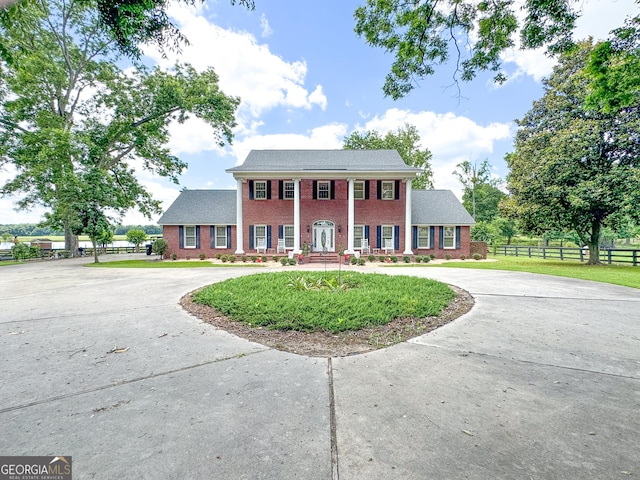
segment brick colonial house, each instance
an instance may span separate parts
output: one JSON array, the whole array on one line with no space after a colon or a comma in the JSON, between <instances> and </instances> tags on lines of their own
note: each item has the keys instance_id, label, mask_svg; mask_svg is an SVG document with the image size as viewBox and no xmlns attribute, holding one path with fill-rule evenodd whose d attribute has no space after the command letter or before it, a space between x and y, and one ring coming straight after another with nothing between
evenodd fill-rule
<instances>
[{"instance_id":1,"label":"brick colonial house","mask_svg":"<svg viewBox=\"0 0 640 480\"><path fill-rule=\"evenodd\" d=\"M342 250L367 254L424 255L434 254L436 258L470 256L470 228L475 222L450 190L411 190L411 181L421 169L407 166L395 150L252 150L243 164L227 170L237 180L237 190L184 190L158 221L163 227L163 237L168 243L168 254L176 253L178 257L196 257L203 252L208 258L221 254L252 255L258 254L282 255L308 247L310 254L336 254Z\"/></svg>"}]
</instances>

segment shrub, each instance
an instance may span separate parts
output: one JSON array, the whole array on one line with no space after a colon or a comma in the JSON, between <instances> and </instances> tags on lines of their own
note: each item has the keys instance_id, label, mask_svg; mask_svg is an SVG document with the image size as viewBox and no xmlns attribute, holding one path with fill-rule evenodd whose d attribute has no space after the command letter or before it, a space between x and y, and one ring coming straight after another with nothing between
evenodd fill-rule
<instances>
[{"instance_id":1,"label":"shrub","mask_svg":"<svg viewBox=\"0 0 640 480\"><path fill-rule=\"evenodd\" d=\"M434 260L436 258L435 254L430 254L429 256L431 260Z\"/></svg>"},{"instance_id":2,"label":"shrub","mask_svg":"<svg viewBox=\"0 0 640 480\"><path fill-rule=\"evenodd\" d=\"M247 262L248 257L246 255L242 255L241 257L241 261L245 263Z\"/></svg>"},{"instance_id":3,"label":"shrub","mask_svg":"<svg viewBox=\"0 0 640 480\"><path fill-rule=\"evenodd\" d=\"M404 256L403 259L404 263L409 263L411 262L411 258L408 256Z\"/></svg>"},{"instance_id":4,"label":"shrub","mask_svg":"<svg viewBox=\"0 0 640 480\"><path fill-rule=\"evenodd\" d=\"M199 255L199 259L202 261L206 259L206 255L204 253L200 253Z\"/></svg>"},{"instance_id":5,"label":"shrub","mask_svg":"<svg viewBox=\"0 0 640 480\"><path fill-rule=\"evenodd\" d=\"M350 264L352 265L356 265L358 261L358 260L355 256L351 256L349 260Z\"/></svg>"},{"instance_id":6,"label":"shrub","mask_svg":"<svg viewBox=\"0 0 640 480\"><path fill-rule=\"evenodd\" d=\"M398 257L396 256L391 256L391 262L393 263L397 263L398 261Z\"/></svg>"},{"instance_id":7,"label":"shrub","mask_svg":"<svg viewBox=\"0 0 640 480\"><path fill-rule=\"evenodd\" d=\"M191 256L186 256L186 260L188 261L191 260Z\"/></svg>"},{"instance_id":8,"label":"shrub","mask_svg":"<svg viewBox=\"0 0 640 480\"><path fill-rule=\"evenodd\" d=\"M236 260L236 256L231 254L229 254L228 257L228 259L230 263L234 263Z\"/></svg>"},{"instance_id":9,"label":"shrub","mask_svg":"<svg viewBox=\"0 0 640 480\"><path fill-rule=\"evenodd\" d=\"M288 265L289 263L289 261L287 257L284 257L280 259L280 263L284 266Z\"/></svg>"},{"instance_id":10,"label":"shrub","mask_svg":"<svg viewBox=\"0 0 640 480\"><path fill-rule=\"evenodd\" d=\"M288 260L288 264L292 266L296 265L297 261L295 258L290 258L292 259L286 259Z\"/></svg>"},{"instance_id":11,"label":"shrub","mask_svg":"<svg viewBox=\"0 0 640 480\"><path fill-rule=\"evenodd\" d=\"M267 256L262 256L261 258L261 262L264 263L266 263L268 260Z\"/></svg>"},{"instance_id":12,"label":"shrub","mask_svg":"<svg viewBox=\"0 0 640 480\"><path fill-rule=\"evenodd\" d=\"M252 262L255 263L257 260L257 256L254 255L250 257Z\"/></svg>"},{"instance_id":13,"label":"shrub","mask_svg":"<svg viewBox=\"0 0 640 480\"><path fill-rule=\"evenodd\" d=\"M463 260L463 262L466 258L466 256L464 255L460 255L460 260Z\"/></svg>"},{"instance_id":14,"label":"shrub","mask_svg":"<svg viewBox=\"0 0 640 480\"><path fill-rule=\"evenodd\" d=\"M472 256L473 259L476 260L480 260L482 259L482 255L478 253L474 253Z\"/></svg>"},{"instance_id":15,"label":"shrub","mask_svg":"<svg viewBox=\"0 0 640 480\"><path fill-rule=\"evenodd\" d=\"M171 256L171 260L177 260L177 255L176 253L172 253Z\"/></svg>"},{"instance_id":16,"label":"shrub","mask_svg":"<svg viewBox=\"0 0 640 480\"><path fill-rule=\"evenodd\" d=\"M380 262L384 263L386 260L387 259L383 256L379 256L378 258Z\"/></svg>"},{"instance_id":17,"label":"shrub","mask_svg":"<svg viewBox=\"0 0 640 480\"><path fill-rule=\"evenodd\" d=\"M431 257L426 255L422 257L423 264L424 263L429 263L431 261Z\"/></svg>"},{"instance_id":18,"label":"shrub","mask_svg":"<svg viewBox=\"0 0 640 480\"><path fill-rule=\"evenodd\" d=\"M422 256L420 255L416 255L415 258L415 262L417 263L421 263L422 259Z\"/></svg>"},{"instance_id":19,"label":"shrub","mask_svg":"<svg viewBox=\"0 0 640 480\"><path fill-rule=\"evenodd\" d=\"M28 258L31 258L32 254L30 247L24 243L18 243L11 247L12 255L14 259L19 261L23 261Z\"/></svg>"},{"instance_id":20,"label":"shrub","mask_svg":"<svg viewBox=\"0 0 640 480\"><path fill-rule=\"evenodd\" d=\"M274 262L278 262L279 261L279 257L277 256L273 256L272 259Z\"/></svg>"},{"instance_id":21,"label":"shrub","mask_svg":"<svg viewBox=\"0 0 640 480\"><path fill-rule=\"evenodd\" d=\"M363 266L366 264L366 261L364 257L362 257L358 259L358 265Z\"/></svg>"},{"instance_id":22,"label":"shrub","mask_svg":"<svg viewBox=\"0 0 640 480\"><path fill-rule=\"evenodd\" d=\"M370 254L368 257L368 261L370 262L374 262L376 257L374 256L376 255Z\"/></svg>"},{"instance_id":23,"label":"shrub","mask_svg":"<svg viewBox=\"0 0 640 480\"><path fill-rule=\"evenodd\" d=\"M133 229L126 232L127 241L135 246L135 252L138 253L139 251L139 247L143 242L147 240L147 234L143 230Z\"/></svg>"},{"instance_id":24,"label":"shrub","mask_svg":"<svg viewBox=\"0 0 640 480\"><path fill-rule=\"evenodd\" d=\"M217 253L215 256L216 259L220 260L222 256L222 254L221 253Z\"/></svg>"},{"instance_id":25,"label":"shrub","mask_svg":"<svg viewBox=\"0 0 640 480\"><path fill-rule=\"evenodd\" d=\"M152 252L157 255L164 259L164 255L168 247L168 244L166 240L162 239L157 239L152 245Z\"/></svg>"},{"instance_id":26,"label":"shrub","mask_svg":"<svg viewBox=\"0 0 640 480\"><path fill-rule=\"evenodd\" d=\"M221 257L220 258L223 263L226 263L228 259L227 255L221 255Z\"/></svg>"},{"instance_id":27,"label":"shrub","mask_svg":"<svg viewBox=\"0 0 640 480\"><path fill-rule=\"evenodd\" d=\"M446 260L451 260L452 256L450 254L446 254L445 257Z\"/></svg>"}]
</instances>

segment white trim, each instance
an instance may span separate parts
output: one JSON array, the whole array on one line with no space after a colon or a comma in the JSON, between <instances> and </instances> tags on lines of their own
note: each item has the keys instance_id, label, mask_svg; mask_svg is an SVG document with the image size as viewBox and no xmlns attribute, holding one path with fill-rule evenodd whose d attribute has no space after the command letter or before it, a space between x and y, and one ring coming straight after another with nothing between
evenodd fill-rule
<instances>
[{"instance_id":1,"label":"white trim","mask_svg":"<svg viewBox=\"0 0 640 480\"><path fill-rule=\"evenodd\" d=\"M227 235L227 226L225 225L213 225L214 229L214 248L217 249L227 249L228 240ZM219 247L218 242L218 238L217 229L220 228L224 230L224 245Z\"/></svg>"},{"instance_id":2,"label":"white trim","mask_svg":"<svg viewBox=\"0 0 640 480\"><path fill-rule=\"evenodd\" d=\"M452 250L456 249L456 226L442 226L443 230L443 244L441 247L444 249ZM446 241L446 238L451 238L452 240L452 246L445 246ZM452 236L447 237L445 234L447 231L447 229L451 229L453 233Z\"/></svg>"},{"instance_id":3,"label":"white trim","mask_svg":"<svg viewBox=\"0 0 640 480\"><path fill-rule=\"evenodd\" d=\"M183 236L184 234L183 243L183 248L188 249L195 249L197 246L197 230L195 225L184 225ZM193 245L187 245L187 238L193 238ZM187 229L189 229L190 228L194 229L193 230L193 235L187 235Z\"/></svg>"}]
</instances>

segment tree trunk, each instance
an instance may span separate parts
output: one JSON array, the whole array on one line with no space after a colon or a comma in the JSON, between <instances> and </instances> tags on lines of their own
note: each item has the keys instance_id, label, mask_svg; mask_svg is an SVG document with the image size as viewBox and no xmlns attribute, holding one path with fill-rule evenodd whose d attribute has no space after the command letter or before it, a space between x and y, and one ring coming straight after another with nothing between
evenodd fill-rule
<instances>
[{"instance_id":1,"label":"tree trunk","mask_svg":"<svg viewBox=\"0 0 640 480\"><path fill-rule=\"evenodd\" d=\"M95 238L91 238L92 243L93 247L94 257L94 263L99 263L98 254L97 244L97 240Z\"/></svg>"},{"instance_id":2,"label":"tree trunk","mask_svg":"<svg viewBox=\"0 0 640 480\"><path fill-rule=\"evenodd\" d=\"M586 263L589 265L596 265L601 263L599 257L599 245L600 227L600 223L594 219L590 238L589 247L589 261Z\"/></svg>"},{"instance_id":3,"label":"tree trunk","mask_svg":"<svg viewBox=\"0 0 640 480\"><path fill-rule=\"evenodd\" d=\"M69 252L72 257L76 257L79 255L78 246L78 237L72 233L69 220L65 219L64 224L65 249Z\"/></svg>"}]
</instances>

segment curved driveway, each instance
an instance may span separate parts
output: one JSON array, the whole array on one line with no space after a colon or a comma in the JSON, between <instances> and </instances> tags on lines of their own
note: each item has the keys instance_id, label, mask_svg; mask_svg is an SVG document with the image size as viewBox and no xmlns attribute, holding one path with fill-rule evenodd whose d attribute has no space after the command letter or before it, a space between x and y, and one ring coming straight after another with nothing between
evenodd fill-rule
<instances>
[{"instance_id":1,"label":"curved driveway","mask_svg":"<svg viewBox=\"0 0 640 480\"><path fill-rule=\"evenodd\" d=\"M84 261L77 259L0 268L0 455L72 455L75 479L395 479L611 479L640 477L640 290L590 282L510 272L433 268L379 268L383 273L419 275L445 281L470 291L477 301L473 309L455 322L409 342L368 354L334 359L310 358L269 349L215 329L182 311L177 302L181 296L197 287L232 276L256 273L250 268L151 270L82 268Z\"/></svg>"}]
</instances>

